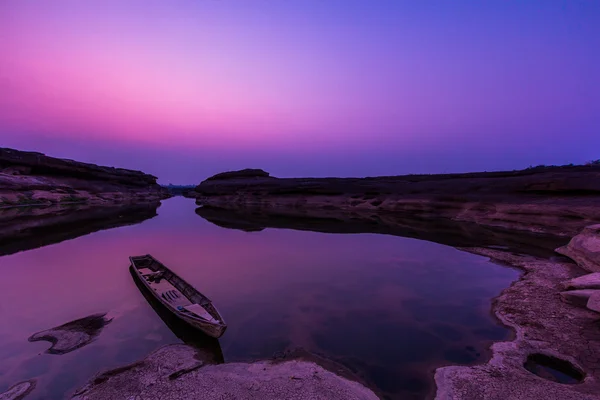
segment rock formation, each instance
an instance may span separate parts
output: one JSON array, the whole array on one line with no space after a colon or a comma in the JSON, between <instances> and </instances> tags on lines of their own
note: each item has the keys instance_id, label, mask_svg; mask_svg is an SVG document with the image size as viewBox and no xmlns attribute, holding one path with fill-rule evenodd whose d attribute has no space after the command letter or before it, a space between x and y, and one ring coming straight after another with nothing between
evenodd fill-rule
<instances>
[{"instance_id":1,"label":"rock formation","mask_svg":"<svg viewBox=\"0 0 600 400\"><path fill-rule=\"evenodd\" d=\"M571 304L581 307L586 307L593 311L600 312L600 224L585 227L581 233L572 238L568 245L558 248L556 251L571 258L578 266L587 271L596 271L589 274L583 275L565 282L564 286L566 290L560 293L562 300Z\"/></svg>"},{"instance_id":2,"label":"rock formation","mask_svg":"<svg viewBox=\"0 0 600 400\"><path fill-rule=\"evenodd\" d=\"M568 245L562 247L556 250L560 253L572 259L581 267L591 272L600 272L600 224L596 224L585 228L581 233L572 238ZM600 210L600 203L596 203L596 207Z\"/></svg>"},{"instance_id":3,"label":"rock formation","mask_svg":"<svg viewBox=\"0 0 600 400\"><path fill-rule=\"evenodd\" d=\"M600 370L598 360L600 353L600 331L598 327L598 315L584 306L595 290L584 289L571 291L565 293L580 292L569 298L577 304L560 300L559 291L581 273L580 268L562 258L548 259L517 255L494 249L467 248L466 251L489 257L493 260L517 267L526 271L522 278L503 291L493 302L493 312L503 324L515 330L514 340L494 343L491 348L493 355L491 360L485 364L473 366L449 366L436 369L435 379L437 386L436 400L471 399L501 400L538 399L591 400L598 399Z\"/></svg>"},{"instance_id":4,"label":"rock formation","mask_svg":"<svg viewBox=\"0 0 600 400\"><path fill-rule=\"evenodd\" d=\"M168 192L156 183L157 178L143 172L111 167L107 167L50 157L40 153L26 152L0 147L0 206L19 206L37 204L51 204L82 203L95 204L134 203L142 201L160 200L169 196Z\"/></svg>"},{"instance_id":5,"label":"rock formation","mask_svg":"<svg viewBox=\"0 0 600 400\"><path fill-rule=\"evenodd\" d=\"M275 178L261 170L248 170L229 172L210 177L195 188L198 205L234 210L238 213L269 215L276 217L329 218L329 214L336 214L336 219L369 222L387 218L428 221L444 219L515 231L526 231L568 237L577 234L584 226L600 222L600 165L584 166L542 167L518 171L433 175L413 175L367 178Z\"/></svg>"},{"instance_id":6,"label":"rock formation","mask_svg":"<svg viewBox=\"0 0 600 400\"><path fill-rule=\"evenodd\" d=\"M230 174L228 179L209 179L196 186L198 214L221 226L251 231L269 227L288 227L305 230L374 232L421 238L455 246L466 251L488 257L494 261L522 269L527 273L493 301L493 311L497 318L516 332L513 340L495 343L491 348L494 357L485 364L473 366L449 366L436 369L437 399L545 399L549 397L565 399L597 399L600 392L598 360L600 356L598 317L600 298L596 277L582 277L583 270L565 258L552 255L552 244L567 241L586 227L600 222L600 167L589 166L546 167L510 172L345 179L330 178L312 179L280 179L272 177L243 178ZM589 271L600 271L598 227L591 226L559 251Z\"/></svg>"},{"instance_id":7,"label":"rock formation","mask_svg":"<svg viewBox=\"0 0 600 400\"><path fill-rule=\"evenodd\" d=\"M370 390L358 383L341 377L311 362L295 360L282 362L263 361L252 363L234 363L214 365L206 365L195 357L195 348L183 345L168 345L152 353L142 361L99 374L86 385L75 393L73 399L86 400L99 400L120 398L127 399L168 399L172 400L185 399L264 399L365 400L376 400L377 396Z\"/></svg>"},{"instance_id":8,"label":"rock formation","mask_svg":"<svg viewBox=\"0 0 600 400\"><path fill-rule=\"evenodd\" d=\"M600 289L600 272L595 272L578 277L568 281L565 284L565 289L570 290L575 289L573 290L586 289Z\"/></svg>"},{"instance_id":9,"label":"rock formation","mask_svg":"<svg viewBox=\"0 0 600 400\"><path fill-rule=\"evenodd\" d=\"M95 314L69 322L54 328L35 333L28 338L29 342L47 341L53 344L45 353L61 355L68 353L85 346L90 343L100 334L104 327L110 323L112 319L106 318L106 313L101 314Z\"/></svg>"},{"instance_id":10,"label":"rock formation","mask_svg":"<svg viewBox=\"0 0 600 400\"><path fill-rule=\"evenodd\" d=\"M20 382L12 386L6 391L0 394L0 400L22 400L35 389L36 383L35 379L31 379L31 380Z\"/></svg>"}]
</instances>

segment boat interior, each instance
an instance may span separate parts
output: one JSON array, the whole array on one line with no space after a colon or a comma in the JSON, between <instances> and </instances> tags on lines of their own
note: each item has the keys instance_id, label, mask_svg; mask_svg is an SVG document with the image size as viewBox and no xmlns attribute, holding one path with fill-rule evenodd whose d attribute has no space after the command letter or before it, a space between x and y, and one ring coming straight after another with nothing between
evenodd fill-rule
<instances>
[{"instance_id":1,"label":"boat interior","mask_svg":"<svg viewBox=\"0 0 600 400\"><path fill-rule=\"evenodd\" d=\"M174 274L159 263L152 259L136 259L133 264L151 290L157 294L165 304L182 313L192 317L198 317L210 322L215 323L219 322L218 314L209 300L183 281L178 276Z\"/></svg>"}]
</instances>

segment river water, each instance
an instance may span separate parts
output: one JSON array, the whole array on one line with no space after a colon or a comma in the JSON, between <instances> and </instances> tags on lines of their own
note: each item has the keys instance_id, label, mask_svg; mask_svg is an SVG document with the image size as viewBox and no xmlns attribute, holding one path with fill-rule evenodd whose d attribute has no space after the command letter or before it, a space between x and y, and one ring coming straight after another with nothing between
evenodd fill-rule
<instances>
[{"instance_id":1,"label":"river water","mask_svg":"<svg viewBox=\"0 0 600 400\"><path fill-rule=\"evenodd\" d=\"M37 378L37 387L26 399L59 399L67 397L99 371L134 362L163 345L182 342L141 295L128 270L128 256L150 253L213 300L230 326L219 342L224 362L269 358L298 346L343 364L388 398L424 398L433 387L433 370L439 365L485 362L490 342L509 338L510 331L500 325L490 314L491 300L518 277L518 271L491 263L487 259L435 243L406 238L371 234L330 234L280 229L246 232L218 227L196 215L194 200L178 197L163 201L156 217L138 224L96 232L72 240L0 258L0 393L18 381ZM64 355L46 354L49 342L27 342L30 335L94 313L106 313L113 318L93 343Z\"/></svg>"}]
</instances>

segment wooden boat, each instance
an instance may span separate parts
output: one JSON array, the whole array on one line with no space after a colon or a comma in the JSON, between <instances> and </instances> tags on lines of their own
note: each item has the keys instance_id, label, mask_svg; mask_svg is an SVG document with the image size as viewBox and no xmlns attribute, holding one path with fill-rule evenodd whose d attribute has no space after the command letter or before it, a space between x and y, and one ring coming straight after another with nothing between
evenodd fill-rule
<instances>
[{"instance_id":1,"label":"wooden boat","mask_svg":"<svg viewBox=\"0 0 600 400\"><path fill-rule=\"evenodd\" d=\"M201 293L153 257L149 254L142 256L130 256L131 268L134 277L138 279L150 293L174 315L192 327L197 329L212 337L217 338L221 337L227 328L226 323L210 299Z\"/></svg>"},{"instance_id":2,"label":"wooden boat","mask_svg":"<svg viewBox=\"0 0 600 400\"><path fill-rule=\"evenodd\" d=\"M151 307L174 335L184 343L190 346L195 347L197 351L196 357L206 365L211 364L219 364L224 363L224 358L220 344L218 339L209 336L188 324L176 316L146 288L143 282L138 278L134 268L130 268L130 272L133 278L135 284Z\"/></svg>"}]
</instances>

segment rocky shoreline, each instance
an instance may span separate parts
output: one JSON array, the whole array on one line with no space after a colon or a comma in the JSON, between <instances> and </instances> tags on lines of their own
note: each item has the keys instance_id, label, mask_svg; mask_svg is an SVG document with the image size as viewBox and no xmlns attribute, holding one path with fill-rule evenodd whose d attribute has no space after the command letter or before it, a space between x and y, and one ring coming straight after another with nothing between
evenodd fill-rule
<instances>
[{"instance_id":1,"label":"rocky shoreline","mask_svg":"<svg viewBox=\"0 0 600 400\"><path fill-rule=\"evenodd\" d=\"M142 172L118 168L101 166L46 156L41 153L20 151L6 148L0 148L0 207L83 203L95 205L128 204L157 201L171 196L166 189L157 184L157 177Z\"/></svg>"},{"instance_id":2,"label":"rocky shoreline","mask_svg":"<svg viewBox=\"0 0 600 400\"><path fill-rule=\"evenodd\" d=\"M311 361L296 360L282 361L262 361L251 363L232 363L213 365L205 364L197 358L195 349L185 345L168 345L152 353L142 361L97 375L85 386L76 392L73 399L82 400L106 400L118 398L142 398L148 400L181 400L194 398L203 399L262 399L373 400L379 399L372 391L358 383L331 372Z\"/></svg>"},{"instance_id":3,"label":"rocky shoreline","mask_svg":"<svg viewBox=\"0 0 600 400\"><path fill-rule=\"evenodd\" d=\"M280 217L326 218L331 214L346 221L361 220L379 223L378 219L392 218L398 223L402 218L432 220L442 219L476 224L483 227L500 228L512 231L525 231L572 238L584 227L600 221L600 165L582 166L543 167L517 171L435 175L413 175L367 178L275 178L260 170L245 170L216 175L205 180L194 189L198 205Z\"/></svg>"},{"instance_id":4,"label":"rocky shoreline","mask_svg":"<svg viewBox=\"0 0 600 400\"><path fill-rule=\"evenodd\" d=\"M40 153L19 151L0 147L0 256L31 249L73 238L99 230L136 223L155 216L161 200L171 196L167 189L158 185L154 176L138 171L100 166L50 157Z\"/></svg>"},{"instance_id":5,"label":"rocky shoreline","mask_svg":"<svg viewBox=\"0 0 600 400\"><path fill-rule=\"evenodd\" d=\"M600 314L562 299L561 292L585 288L600 293L600 280L584 266L589 264L600 265L598 253L577 265L567 258L559 255L551 258L512 253L506 250L464 246L461 250L488 257L491 261L520 268L526 273L493 300L492 312L504 324L515 331L514 340L492 344L492 358L486 363L473 366L449 366L438 368L435 373L436 390L435 400L463 399L574 399L590 400L600 398ZM329 367L324 368L312 360L288 358L282 361L266 361L212 365L203 363L193 347L182 345L170 345L156 351L140 362L97 375L74 395L79 400L107 399L116 394L142 398L181 399L197 396L209 399L231 396L238 398L254 398L375 399L377 394L361 384L359 380ZM574 237L568 245L580 253L592 254L595 248L588 245L581 246L582 237ZM600 232L600 226L587 228L582 234L589 239L590 232ZM600 241L600 234L594 238ZM596 243L589 240L583 243Z\"/></svg>"},{"instance_id":6,"label":"rocky shoreline","mask_svg":"<svg viewBox=\"0 0 600 400\"><path fill-rule=\"evenodd\" d=\"M505 290L493 301L492 312L501 322L515 330L515 340L496 343L491 348L493 356L488 363L471 367L453 366L438 368L435 375L437 390L436 399L600 399L600 315L595 312L600 297L597 282L586 273L600 270L600 226L587 226L600 222L600 169L596 165L584 166L544 167L510 172L388 177L353 179L324 178L314 179L280 179L271 177L262 170L247 170L216 175L196 186L197 214L219 226L250 231L271 227L332 232L373 232L418 238L446 244L525 271L523 277ZM582 379L571 385L556 382L557 377L570 375ZM579 290L563 292L577 281ZM575 294L580 301L569 301Z\"/></svg>"},{"instance_id":7,"label":"rocky shoreline","mask_svg":"<svg viewBox=\"0 0 600 400\"><path fill-rule=\"evenodd\" d=\"M600 314L562 301L561 293L573 278L584 276L588 272L565 258L556 257L549 259L515 254L487 248L463 248L462 250L489 257L491 261L517 267L525 271L523 277L505 290L493 301L492 312L503 324L512 328L515 333L515 340L495 343L491 346L492 358L485 364L468 367L452 366L437 368L435 375L437 389L436 400L463 399L565 399L600 399ZM535 359L549 360L548 364L553 370L538 368L539 376L527 369L527 363ZM559 377L566 378L572 376L572 382L560 382Z\"/></svg>"},{"instance_id":8,"label":"rocky shoreline","mask_svg":"<svg viewBox=\"0 0 600 400\"><path fill-rule=\"evenodd\" d=\"M223 227L252 231L271 227L329 232L371 232L410 237L437 242L489 258L495 262L524 270L524 275L493 300L491 312L515 333L513 340L494 343L491 347L492 358L485 363L473 366L445 366L435 370L436 400L461 399L600 399L600 314L596 308L600 294L600 278L592 272L600 272L600 224L600 191L600 168L595 166L545 168L514 172L345 179L277 179L258 169L220 174L201 183L193 193L199 206L196 213L207 220ZM311 359L215 364L200 356L197 349L186 345L168 345L152 353L137 363L98 374L73 395L78 400L108 399L116 397L153 399L220 398L377 399L376 393L340 370L324 367Z\"/></svg>"}]
</instances>

